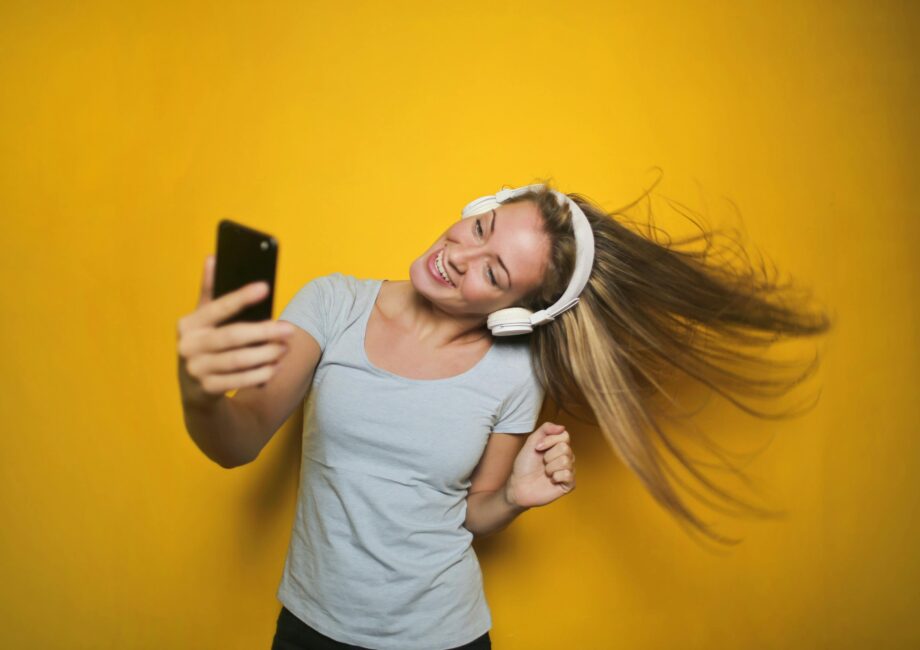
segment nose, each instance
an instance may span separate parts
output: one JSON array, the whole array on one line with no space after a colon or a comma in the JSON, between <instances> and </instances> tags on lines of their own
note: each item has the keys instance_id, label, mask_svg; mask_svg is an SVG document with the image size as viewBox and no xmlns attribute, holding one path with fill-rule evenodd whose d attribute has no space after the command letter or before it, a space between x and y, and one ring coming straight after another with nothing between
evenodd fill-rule
<instances>
[{"instance_id":1,"label":"nose","mask_svg":"<svg viewBox=\"0 0 920 650\"><path fill-rule=\"evenodd\" d=\"M481 251L478 246L457 245L448 249L447 254L448 264L455 268L459 272L465 274L469 265L477 256L481 255Z\"/></svg>"}]
</instances>

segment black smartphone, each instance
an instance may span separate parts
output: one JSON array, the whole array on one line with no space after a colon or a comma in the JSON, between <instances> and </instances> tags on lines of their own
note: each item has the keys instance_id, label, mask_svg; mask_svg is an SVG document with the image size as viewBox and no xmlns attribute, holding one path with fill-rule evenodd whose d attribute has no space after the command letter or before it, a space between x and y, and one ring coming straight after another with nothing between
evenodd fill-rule
<instances>
[{"instance_id":1,"label":"black smartphone","mask_svg":"<svg viewBox=\"0 0 920 650\"><path fill-rule=\"evenodd\" d=\"M257 322L271 319L272 315L278 252L278 242L273 236L229 219L224 219L219 222L217 230L216 263L212 295L214 299L254 282L263 281L269 285L269 291L265 299L250 305L217 325L222 325L238 322Z\"/></svg>"}]
</instances>

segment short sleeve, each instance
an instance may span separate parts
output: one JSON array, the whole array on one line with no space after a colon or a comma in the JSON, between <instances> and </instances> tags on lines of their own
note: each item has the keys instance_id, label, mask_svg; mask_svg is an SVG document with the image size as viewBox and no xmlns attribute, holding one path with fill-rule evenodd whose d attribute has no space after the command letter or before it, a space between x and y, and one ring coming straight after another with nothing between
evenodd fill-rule
<instances>
[{"instance_id":1,"label":"short sleeve","mask_svg":"<svg viewBox=\"0 0 920 650\"><path fill-rule=\"evenodd\" d=\"M497 420L492 429L493 432L504 433L530 433L534 431L537 419L542 406L545 391L534 372L528 372L525 381L513 391L509 395L502 404Z\"/></svg>"},{"instance_id":2,"label":"short sleeve","mask_svg":"<svg viewBox=\"0 0 920 650\"><path fill-rule=\"evenodd\" d=\"M321 349L325 349L329 338L331 334L330 329L335 307L335 278L331 275L318 277L306 283L294 296L282 311L278 319L293 323L308 332L318 343Z\"/></svg>"}]
</instances>

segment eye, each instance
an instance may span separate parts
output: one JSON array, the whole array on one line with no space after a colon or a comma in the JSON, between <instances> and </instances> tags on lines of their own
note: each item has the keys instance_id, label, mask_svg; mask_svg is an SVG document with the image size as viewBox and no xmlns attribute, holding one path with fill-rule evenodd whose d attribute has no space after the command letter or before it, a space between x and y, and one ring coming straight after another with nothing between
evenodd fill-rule
<instances>
[{"instance_id":1,"label":"eye","mask_svg":"<svg viewBox=\"0 0 920 650\"><path fill-rule=\"evenodd\" d=\"M474 228L477 232L479 237L482 238L484 232L481 224L479 219L476 219ZM490 281L493 286L497 287L499 286L495 277L490 267L487 267L487 271Z\"/></svg>"}]
</instances>

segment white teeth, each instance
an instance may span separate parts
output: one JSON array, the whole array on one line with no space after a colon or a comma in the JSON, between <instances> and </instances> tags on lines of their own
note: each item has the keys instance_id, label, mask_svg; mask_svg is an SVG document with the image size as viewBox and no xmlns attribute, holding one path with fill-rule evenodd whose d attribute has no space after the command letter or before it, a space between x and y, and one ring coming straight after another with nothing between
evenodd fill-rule
<instances>
[{"instance_id":1,"label":"white teeth","mask_svg":"<svg viewBox=\"0 0 920 650\"><path fill-rule=\"evenodd\" d=\"M444 269L442 260L444 252L443 248L438 254L435 260L435 265L437 269L443 278L452 286L454 286L449 277Z\"/></svg>"}]
</instances>

